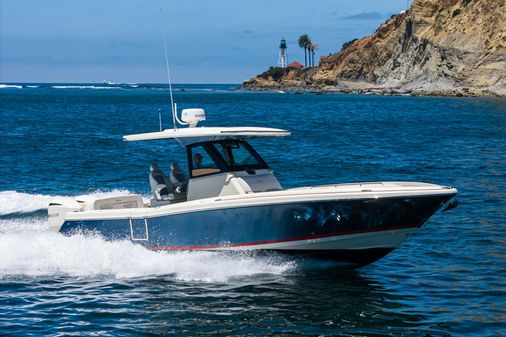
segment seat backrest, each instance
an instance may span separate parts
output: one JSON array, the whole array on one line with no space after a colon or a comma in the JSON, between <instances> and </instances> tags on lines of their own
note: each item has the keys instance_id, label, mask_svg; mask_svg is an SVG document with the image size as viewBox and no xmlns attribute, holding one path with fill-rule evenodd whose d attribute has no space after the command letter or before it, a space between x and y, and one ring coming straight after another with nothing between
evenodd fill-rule
<instances>
[{"instance_id":1,"label":"seat backrest","mask_svg":"<svg viewBox=\"0 0 506 337\"><path fill-rule=\"evenodd\" d=\"M165 184L166 182L166 177L162 171L158 170L154 171L151 171L150 176L155 184Z\"/></svg>"},{"instance_id":2,"label":"seat backrest","mask_svg":"<svg viewBox=\"0 0 506 337\"><path fill-rule=\"evenodd\" d=\"M186 176L179 166L177 162L171 162L171 170L170 179L174 186L174 191L172 194L175 200L185 200L187 191L188 182Z\"/></svg>"},{"instance_id":3,"label":"seat backrest","mask_svg":"<svg viewBox=\"0 0 506 337\"><path fill-rule=\"evenodd\" d=\"M171 170L170 179L173 184L177 185L186 183L187 181L186 175L184 173L177 162L172 162L171 165Z\"/></svg>"},{"instance_id":4,"label":"seat backrest","mask_svg":"<svg viewBox=\"0 0 506 337\"><path fill-rule=\"evenodd\" d=\"M165 175L156 164L152 164L150 168L150 172L149 179L151 188L153 195L156 200L165 200L174 190L174 186L172 183Z\"/></svg>"}]
</instances>

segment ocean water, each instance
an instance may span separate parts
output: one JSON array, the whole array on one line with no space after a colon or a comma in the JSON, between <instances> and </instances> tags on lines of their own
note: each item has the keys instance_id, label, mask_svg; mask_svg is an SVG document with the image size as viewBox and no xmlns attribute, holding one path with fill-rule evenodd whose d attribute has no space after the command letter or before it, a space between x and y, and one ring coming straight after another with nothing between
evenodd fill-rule
<instances>
[{"instance_id":1,"label":"ocean water","mask_svg":"<svg viewBox=\"0 0 506 337\"><path fill-rule=\"evenodd\" d=\"M460 207L432 217L429 222L393 253L375 263L355 271L341 271L331 263L277 256L228 255L210 252L152 252L126 241L107 242L98 237L65 237L48 231L46 206L53 197L139 193L149 197L148 166L154 160L166 171L172 159L184 163L181 148L174 142L122 142L122 135L158 130L158 109L162 109L164 126L170 127L167 91L157 85L32 84L0 84L0 335L30 336L121 335L150 336L221 336L225 335L298 336L505 336L506 328L506 100L489 98L437 98L334 94L328 95L241 92L232 85L176 86L175 97L180 107L201 107L207 110L207 126L268 126L290 129L291 139L259 139L251 142L275 171L284 187L343 182L394 180L424 181L458 187Z\"/></svg>"}]
</instances>

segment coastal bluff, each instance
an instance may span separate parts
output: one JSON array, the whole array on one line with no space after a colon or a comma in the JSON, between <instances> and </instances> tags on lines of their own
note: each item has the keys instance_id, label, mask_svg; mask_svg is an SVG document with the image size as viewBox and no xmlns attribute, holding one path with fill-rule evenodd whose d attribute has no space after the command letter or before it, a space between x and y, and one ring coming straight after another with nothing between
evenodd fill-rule
<instances>
[{"instance_id":1,"label":"coastal bluff","mask_svg":"<svg viewBox=\"0 0 506 337\"><path fill-rule=\"evenodd\" d=\"M242 88L253 90L303 90L398 94L456 96L506 96L506 0L414 0L408 11L393 16L379 26L373 34L355 41L342 50L331 55L322 61L318 66L300 69L292 68L273 68L244 82Z\"/></svg>"}]
</instances>

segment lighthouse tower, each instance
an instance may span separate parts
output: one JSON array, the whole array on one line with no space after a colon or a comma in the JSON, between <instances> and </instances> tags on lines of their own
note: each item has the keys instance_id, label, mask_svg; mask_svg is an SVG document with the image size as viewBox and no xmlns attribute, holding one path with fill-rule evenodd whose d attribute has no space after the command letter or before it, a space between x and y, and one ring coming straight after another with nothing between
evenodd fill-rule
<instances>
[{"instance_id":1,"label":"lighthouse tower","mask_svg":"<svg viewBox=\"0 0 506 337\"><path fill-rule=\"evenodd\" d=\"M280 50L279 55L278 66L282 68L286 68L287 66L287 51L286 53L287 48L286 41L284 37L281 39L280 46Z\"/></svg>"}]
</instances>

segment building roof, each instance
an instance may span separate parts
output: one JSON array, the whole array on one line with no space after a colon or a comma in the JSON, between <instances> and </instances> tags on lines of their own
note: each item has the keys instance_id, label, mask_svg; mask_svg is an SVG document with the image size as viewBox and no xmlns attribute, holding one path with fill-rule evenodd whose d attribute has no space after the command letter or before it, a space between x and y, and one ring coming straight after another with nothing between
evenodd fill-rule
<instances>
[{"instance_id":1,"label":"building roof","mask_svg":"<svg viewBox=\"0 0 506 337\"><path fill-rule=\"evenodd\" d=\"M288 63L288 67L301 68L305 67L303 66L304 65L300 63L296 61L293 62L289 64Z\"/></svg>"}]
</instances>

